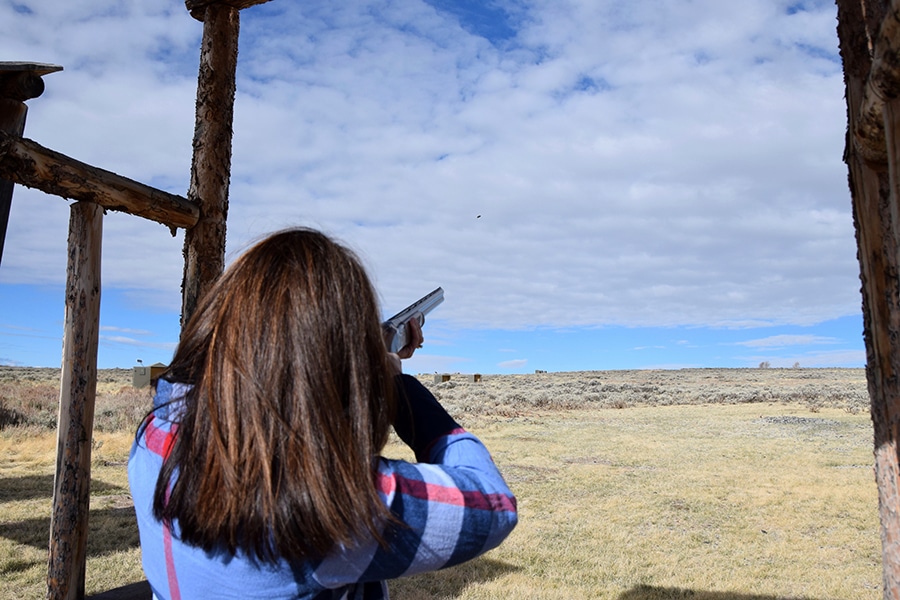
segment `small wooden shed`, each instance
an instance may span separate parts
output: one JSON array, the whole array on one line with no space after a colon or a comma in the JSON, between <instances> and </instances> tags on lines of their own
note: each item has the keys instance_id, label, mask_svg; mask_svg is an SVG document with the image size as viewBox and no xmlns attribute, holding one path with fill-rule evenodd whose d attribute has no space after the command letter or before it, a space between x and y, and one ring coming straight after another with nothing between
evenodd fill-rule
<instances>
[{"instance_id":1,"label":"small wooden shed","mask_svg":"<svg viewBox=\"0 0 900 600\"><path fill-rule=\"evenodd\" d=\"M163 373L167 366L161 363L156 363L149 366L139 365L133 367L133 374L132 383L134 388L142 388L150 385L151 381L155 380Z\"/></svg>"},{"instance_id":2,"label":"small wooden shed","mask_svg":"<svg viewBox=\"0 0 900 600\"><path fill-rule=\"evenodd\" d=\"M434 375L434 383L442 383L450 381L452 377L458 377L470 383L477 383L482 381L482 376L480 373L468 374L462 374L458 373L454 374L445 373L437 374Z\"/></svg>"}]
</instances>

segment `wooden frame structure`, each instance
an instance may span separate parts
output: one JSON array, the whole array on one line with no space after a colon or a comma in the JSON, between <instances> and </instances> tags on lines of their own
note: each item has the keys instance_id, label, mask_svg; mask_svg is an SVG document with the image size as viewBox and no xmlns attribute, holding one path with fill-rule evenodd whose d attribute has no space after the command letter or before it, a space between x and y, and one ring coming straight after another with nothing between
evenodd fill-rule
<instances>
[{"instance_id":1,"label":"wooden frame structure","mask_svg":"<svg viewBox=\"0 0 900 600\"><path fill-rule=\"evenodd\" d=\"M185 230L182 324L190 317L199 298L223 271L230 172L233 110L240 10L269 0L185 0L190 14L204 23L199 72L191 178L187 198L175 196L71 159L23 138L26 101L44 91L41 76L62 69L53 65L0 63L0 258L13 182L78 201L72 204L69 230L64 350L60 390L60 412L48 573L48 599L84 598L86 543L90 482L90 451L96 383L99 318L102 217L105 209L120 210ZM859 252L868 382L875 441L875 469L880 511L885 599L900 600L900 325L900 0L838 0L838 32L844 68L849 127L845 152Z\"/></svg>"},{"instance_id":2,"label":"wooden frame structure","mask_svg":"<svg viewBox=\"0 0 900 600\"><path fill-rule=\"evenodd\" d=\"M17 64L0 65L14 75L0 79L0 183L0 209L9 210L13 183L34 187L48 193L77 200L70 208L65 319L56 465L48 563L48 599L80 599L84 597L90 489L91 442L96 391L98 331L99 326L102 219L105 209L119 210L166 224L172 229L185 228L182 324L188 320L201 296L223 271L231 161L232 131L240 10L269 0L185 0L191 16L203 22L190 185L187 198L175 196L56 153L22 137L24 132L25 100L39 96L43 89L41 75L62 69L53 65ZM5 238L6 218L0 223Z\"/></svg>"}]
</instances>

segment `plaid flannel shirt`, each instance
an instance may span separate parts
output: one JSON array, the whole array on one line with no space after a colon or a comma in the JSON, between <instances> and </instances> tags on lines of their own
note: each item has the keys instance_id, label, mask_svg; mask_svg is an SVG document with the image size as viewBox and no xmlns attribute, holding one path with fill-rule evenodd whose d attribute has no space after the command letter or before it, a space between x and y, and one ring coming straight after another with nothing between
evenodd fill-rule
<instances>
[{"instance_id":1,"label":"plaid flannel shirt","mask_svg":"<svg viewBox=\"0 0 900 600\"><path fill-rule=\"evenodd\" d=\"M241 553L209 552L180 542L176 522L171 529L152 515L153 494L161 466L172 445L177 427L178 400L187 388L160 379L154 403L157 408L149 417L134 443L129 460L128 473L140 533L143 567L156 599L174 600L199 598L332 599L363 600L387 598L386 580L444 568L472 559L502 543L517 523L516 501L493 462L486 448L475 436L457 427L429 441L427 448L417 449L418 463L380 458L378 468L379 493L394 515L407 526L392 530L388 549L373 540L348 548L338 547L326 559L293 564L283 560L273 564L259 562ZM431 394L413 379L404 377L408 394ZM440 407L431 396L432 406Z\"/></svg>"}]
</instances>

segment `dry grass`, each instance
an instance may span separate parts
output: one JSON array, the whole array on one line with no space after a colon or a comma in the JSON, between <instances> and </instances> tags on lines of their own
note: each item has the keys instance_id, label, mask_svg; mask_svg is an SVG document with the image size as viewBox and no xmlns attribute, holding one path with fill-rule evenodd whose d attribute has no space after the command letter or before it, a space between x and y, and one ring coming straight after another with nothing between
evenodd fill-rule
<instances>
[{"instance_id":1,"label":"dry grass","mask_svg":"<svg viewBox=\"0 0 900 600\"><path fill-rule=\"evenodd\" d=\"M842 408L851 412L868 411L869 403L863 369L686 369L663 371L606 371L486 376L481 383L470 383L459 377L444 383L432 383L434 377L421 375L420 379L427 384L452 413L516 415L518 411L596 408L618 408L695 404L738 404L768 402L802 404L814 411L826 407Z\"/></svg>"},{"instance_id":2,"label":"dry grass","mask_svg":"<svg viewBox=\"0 0 900 600\"><path fill-rule=\"evenodd\" d=\"M35 432L55 430L58 414L60 369L18 368L0 366L0 431L25 430ZM133 430L146 414L151 398L149 387L138 390L131 386L131 371L126 369L109 369L98 372L97 395L95 404L94 429L98 432L111 432Z\"/></svg>"},{"instance_id":3,"label":"dry grass","mask_svg":"<svg viewBox=\"0 0 900 600\"><path fill-rule=\"evenodd\" d=\"M45 597L51 508L56 442L55 435L47 432L37 433L24 429L14 432L5 431L0 438L0 529L0 598L7 600ZM91 512L89 520L87 593L116 587L142 578L136 524L128 488L125 466L132 437L131 433L95 433L92 456Z\"/></svg>"},{"instance_id":4,"label":"dry grass","mask_svg":"<svg viewBox=\"0 0 900 600\"><path fill-rule=\"evenodd\" d=\"M452 569L391 583L393 599L590 598L617 600L648 600L691 597L696 600L862 600L880 598L881 574L876 492L872 470L872 435L862 370L752 370L616 372L489 377L479 384L452 381L436 385L422 377L463 424L484 439L519 499L521 523L507 542L483 558ZM55 438L52 431L33 424L7 425L0 432L0 599L44 597ZM87 584L88 594L140 580L140 556L123 467L132 435L129 430L95 434ZM124 412L149 400L139 395L122 401ZM404 447L393 442L386 454L407 457ZM112 397L128 382L109 382ZM47 407L36 401L36 415Z\"/></svg>"}]
</instances>

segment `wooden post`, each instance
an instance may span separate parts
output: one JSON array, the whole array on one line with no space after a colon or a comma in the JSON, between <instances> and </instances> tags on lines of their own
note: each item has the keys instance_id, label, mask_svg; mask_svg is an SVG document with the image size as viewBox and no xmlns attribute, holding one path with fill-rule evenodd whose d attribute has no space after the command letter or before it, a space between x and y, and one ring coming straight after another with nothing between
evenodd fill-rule
<instances>
[{"instance_id":1,"label":"wooden post","mask_svg":"<svg viewBox=\"0 0 900 600\"><path fill-rule=\"evenodd\" d=\"M45 89L41 75L61 70L59 66L34 63L5 63L0 63L0 131L19 137L23 136L27 112L27 106L24 101L41 95ZM11 206L14 184L11 180L0 178L0 262L2 257Z\"/></svg>"},{"instance_id":2,"label":"wooden post","mask_svg":"<svg viewBox=\"0 0 900 600\"><path fill-rule=\"evenodd\" d=\"M7 132L20 136L24 131L25 122L27 111L27 105L23 102L7 98L0 98L0 131ZM7 179L0 179L0 262L2 257L11 206L14 183Z\"/></svg>"},{"instance_id":3,"label":"wooden post","mask_svg":"<svg viewBox=\"0 0 900 600\"><path fill-rule=\"evenodd\" d=\"M212 4L204 8L204 23L197 92L195 129L190 184L187 198L200 207L200 220L194 227L186 231L184 247L185 261L182 288L183 303L181 321L182 329L193 313L200 298L208 290L224 269L225 244L232 147L232 132L239 25L239 9L221 4Z\"/></svg>"},{"instance_id":4,"label":"wooden post","mask_svg":"<svg viewBox=\"0 0 900 600\"><path fill-rule=\"evenodd\" d=\"M58 428L57 459L52 508L48 573L48 598L54 600L71 600L84 598L86 553L90 496L91 447L96 390L97 356L99 328L102 223L103 209L98 204L79 202L72 205L69 234L65 317Z\"/></svg>"},{"instance_id":5,"label":"wooden post","mask_svg":"<svg viewBox=\"0 0 900 600\"><path fill-rule=\"evenodd\" d=\"M204 23L199 69L192 165L188 199L200 207L200 219L197 225L186 231L184 249L185 262L182 289L183 299L181 321L182 329L193 313L198 302L224 270L226 227L231 164L233 112L236 84L236 72L240 18L240 10L269 1L265 0L185 0L186 7L192 16Z\"/></svg>"},{"instance_id":6,"label":"wooden post","mask_svg":"<svg viewBox=\"0 0 900 600\"><path fill-rule=\"evenodd\" d=\"M845 152L858 246L867 365L866 371L874 433L875 474L878 490L882 545L883 594L885 599L900 600L900 457L897 450L900 436L900 278L898 250L900 246L900 131L897 78L896 60L891 57L900 40L896 9L900 3L894 0L889 11L884 0L838 0L838 31L844 68L848 117L848 132Z\"/></svg>"}]
</instances>

